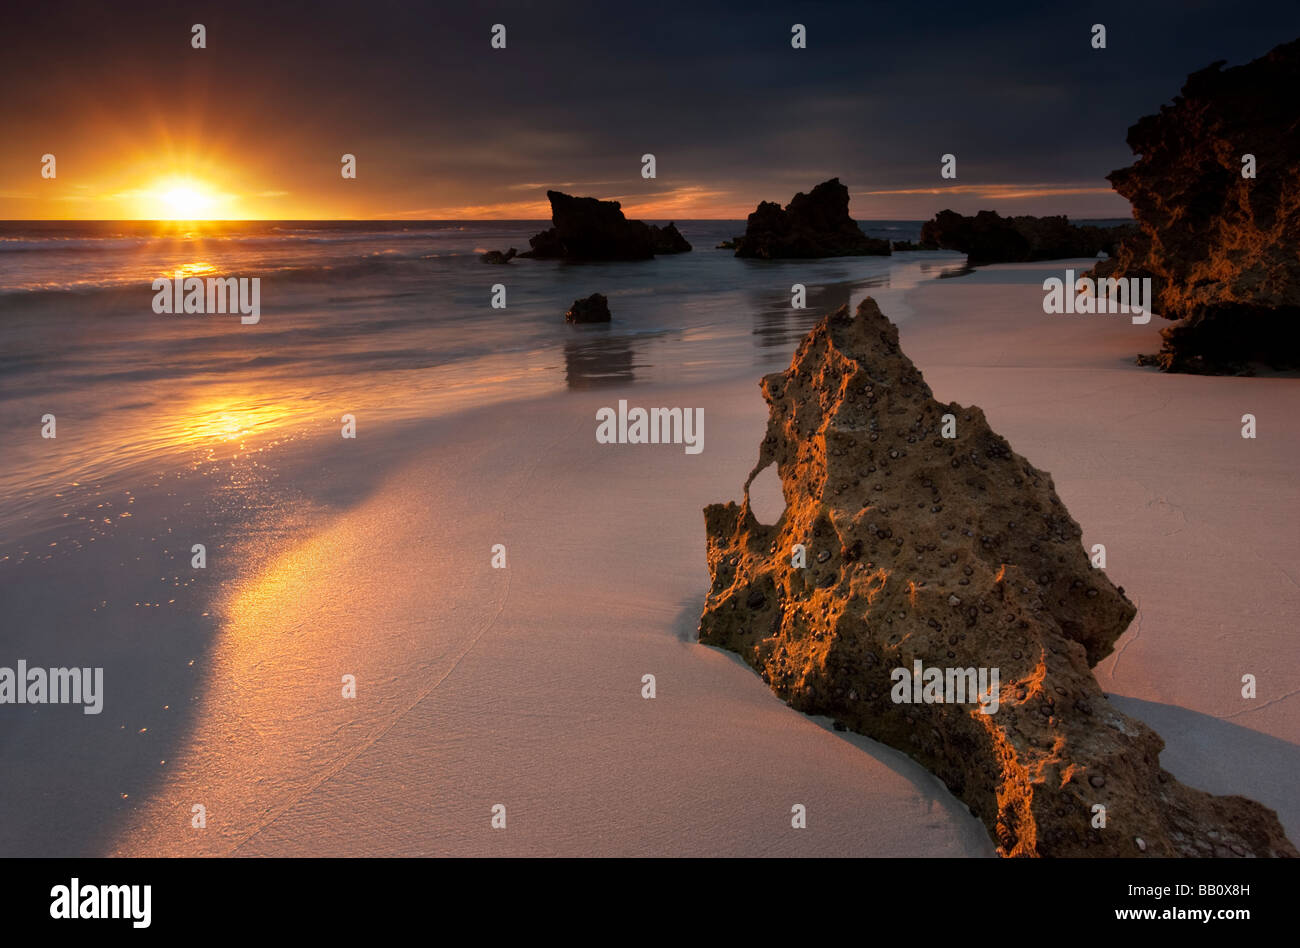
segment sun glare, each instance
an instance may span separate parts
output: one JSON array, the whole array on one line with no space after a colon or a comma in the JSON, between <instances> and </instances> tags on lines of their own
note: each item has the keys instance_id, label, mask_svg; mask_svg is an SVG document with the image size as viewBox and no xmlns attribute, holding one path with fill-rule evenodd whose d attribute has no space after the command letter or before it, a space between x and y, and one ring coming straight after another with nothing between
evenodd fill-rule
<instances>
[{"instance_id":1,"label":"sun glare","mask_svg":"<svg viewBox=\"0 0 1300 948\"><path fill-rule=\"evenodd\" d=\"M201 213L209 203L202 194L187 188L178 188L165 193L163 197L168 206L179 216L192 217Z\"/></svg>"},{"instance_id":2,"label":"sun glare","mask_svg":"<svg viewBox=\"0 0 1300 948\"><path fill-rule=\"evenodd\" d=\"M219 200L211 189L196 181L174 179L158 183L151 191L156 207L155 213L159 219L183 221L203 220L212 217L218 209Z\"/></svg>"}]
</instances>

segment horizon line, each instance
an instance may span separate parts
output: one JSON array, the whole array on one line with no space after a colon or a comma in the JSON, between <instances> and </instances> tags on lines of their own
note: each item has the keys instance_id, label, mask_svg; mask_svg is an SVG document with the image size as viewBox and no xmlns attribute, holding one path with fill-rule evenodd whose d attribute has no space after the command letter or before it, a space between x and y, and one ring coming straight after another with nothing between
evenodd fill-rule
<instances>
[{"instance_id":1,"label":"horizon line","mask_svg":"<svg viewBox=\"0 0 1300 948\"><path fill-rule=\"evenodd\" d=\"M166 218L0 218L0 224L85 223L137 223L174 224L214 224L274 222L279 223L428 223L432 222L537 223L551 222L554 218L518 218L514 217L486 218L482 217L442 218L335 217L323 218L284 217L251 217L245 218L172 219ZM638 220L721 222L745 221L746 217L645 217ZM927 221L938 215L938 211L928 218L910 217L865 217L851 218L856 221ZM1125 216L1101 216L1097 217L1075 217L1076 220L1120 220ZM1053 214L1023 215L1000 214L1000 216L1071 217L1065 213Z\"/></svg>"}]
</instances>

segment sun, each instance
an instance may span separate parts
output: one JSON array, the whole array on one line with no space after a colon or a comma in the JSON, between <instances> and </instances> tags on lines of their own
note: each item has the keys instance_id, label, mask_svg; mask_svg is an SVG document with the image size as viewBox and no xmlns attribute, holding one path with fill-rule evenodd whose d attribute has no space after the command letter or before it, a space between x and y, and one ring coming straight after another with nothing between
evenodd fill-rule
<instances>
[{"instance_id":1,"label":"sun","mask_svg":"<svg viewBox=\"0 0 1300 948\"><path fill-rule=\"evenodd\" d=\"M163 200L177 217L192 219L200 216L210 203L209 199L201 193L190 188L173 188L162 195Z\"/></svg>"},{"instance_id":2,"label":"sun","mask_svg":"<svg viewBox=\"0 0 1300 948\"><path fill-rule=\"evenodd\" d=\"M150 191L157 209L158 219L188 221L209 219L219 204L219 198L210 187L192 179L170 179L157 183Z\"/></svg>"}]
</instances>

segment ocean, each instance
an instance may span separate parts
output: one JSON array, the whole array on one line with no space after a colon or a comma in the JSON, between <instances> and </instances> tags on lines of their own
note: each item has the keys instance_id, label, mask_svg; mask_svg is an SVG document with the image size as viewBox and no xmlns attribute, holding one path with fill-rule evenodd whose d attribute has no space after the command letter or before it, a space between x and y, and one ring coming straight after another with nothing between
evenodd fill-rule
<instances>
[{"instance_id":1,"label":"ocean","mask_svg":"<svg viewBox=\"0 0 1300 948\"><path fill-rule=\"evenodd\" d=\"M148 476L214 459L226 446L288 442L353 414L364 427L562 390L759 375L785 366L794 343L822 315L863 292L892 296L924 279L962 271L960 254L939 252L809 261L741 261L716 244L744 231L744 221L677 221L694 252L636 262L575 264L527 260L491 267L478 258L486 249L528 248L528 237L547 226L545 221L145 222L0 222L0 420L6 443L0 467L0 529L17 535L63 517L72 498L124 478ZM161 315L154 313L152 280L175 276L259 278L261 319L244 326L237 315ZM562 315L575 299L597 292L607 295L614 320L608 325L568 326ZM867 234L894 240L918 239L920 221L864 221ZM807 285L807 309L791 308L791 285ZM39 437L47 415L54 415L56 440ZM491 307L494 284L505 286L505 308ZM905 319L900 300L889 315Z\"/></svg>"}]
</instances>

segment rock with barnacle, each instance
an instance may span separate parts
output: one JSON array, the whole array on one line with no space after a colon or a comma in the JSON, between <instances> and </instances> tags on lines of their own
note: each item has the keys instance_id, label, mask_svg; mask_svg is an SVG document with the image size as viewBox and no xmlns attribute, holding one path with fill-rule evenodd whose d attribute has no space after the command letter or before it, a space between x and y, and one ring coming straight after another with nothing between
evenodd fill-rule
<instances>
[{"instance_id":1,"label":"rock with barnacle","mask_svg":"<svg viewBox=\"0 0 1300 948\"><path fill-rule=\"evenodd\" d=\"M1058 498L1049 475L1033 466L990 429L980 408L940 403L899 345L897 330L869 298L853 317L845 306L820 322L801 343L789 369L762 380L770 411L768 427L741 503L714 504L705 509L710 587L700 625L701 642L737 651L792 708L827 717L907 753L933 772L983 821L1001 854L1009 856L1296 856L1273 811L1242 797L1214 796L1182 785L1158 765L1163 743L1154 731L1110 706L1090 668L1107 655L1134 616L1134 606L1088 561L1079 527ZM750 510L747 489L759 471L776 463L788 507L775 525L761 525ZM794 544L834 553L814 571L792 567L791 551ZM956 438L942 437L945 414L957 421ZM980 671L991 688L980 704Z\"/></svg>"}]
</instances>

